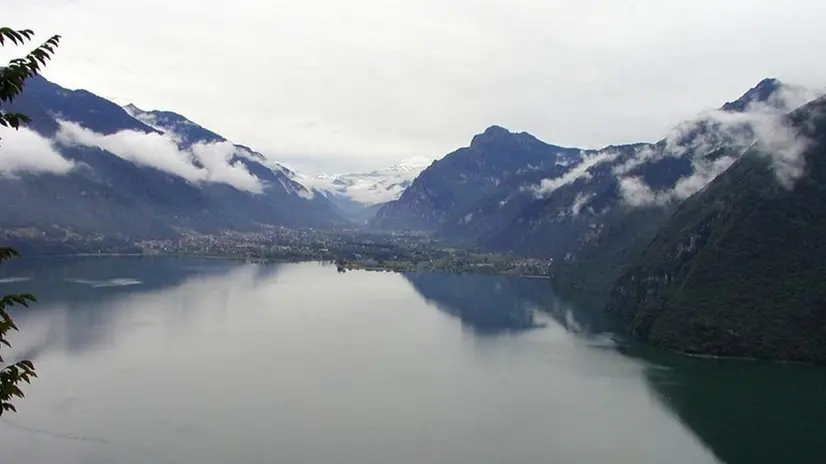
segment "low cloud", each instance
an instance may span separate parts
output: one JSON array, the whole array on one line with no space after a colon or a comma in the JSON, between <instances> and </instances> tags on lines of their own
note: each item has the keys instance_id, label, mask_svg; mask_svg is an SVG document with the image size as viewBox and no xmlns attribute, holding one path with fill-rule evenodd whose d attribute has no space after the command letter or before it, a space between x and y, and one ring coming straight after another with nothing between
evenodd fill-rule
<instances>
[{"instance_id":1,"label":"low cloud","mask_svg":"<svg viewBox=\"0 0 826 464\"><path fill-rule=\"evenodd\" d=\"M693 165L693 173L689 176L681 178L670 193L675 199L682 200L687 198L701 190L718 176L727 170L738 158L730 156L725 156L712 161L698 160Z\"/></svg>"},{"instance_id":2,"label":"low cloud","mask_svg":"<svg viewBox=\"0 0 826 464\"><path fill-rule=\"evenodd\" d=\"M765 103L760 103L752 104L749 108L750 112L763 106L771 109L776 113L780 112L787 113L800 107L822 96L822 92L817 90L802 86L784 84L773 93Z\"/></svg>"},{"instance_id":3,"label":"low cloud","mask_svg":"<svg viewBox=\"0 0 826 464\"><path fill-rule=\"evenodd\" d=\"M24 128L17 130L2 128L0 132L0 173L4 175L13 175L25 172L64 174L71 170L75 166L73 162L62 157L52 145L50 141L30 129Z\"/></svg>"},{"instance_id":4,"label":"low cloud","mask_svg":"<svg viewBox=\"0 0 826 464\"><path fill-rule=\"evenodd\" d=\"M714 128L694 137L690 144L684 147L675 145L679 139L669 139L669 148L673 148L678 154L682 150L691 150L695 156L702 156L724 146L739 147L744 151L748 148L757 148L760 153L770 158L778 183L787 188L792 188L795 182L805 171L805 161L803 154L811 142L800 134L798 130L790 125L786 116L788 112L799 107L815 98L817 94L809 90L797 87L784 87L776 92L767 102L752 103L744 112L711 111L704 114L701 124Z\"/></svg>"},{"instance_id":5,"label":"low cloud","mask_svg":"<svg viewBox=\"0 0 826 464\"><path fill-rule=\"evenodd\" d=\"M594 198L594 194L587 194L579 193L575 198L572 204L571 209L571 214L576 217L586 205Z\"/></svg>"},{"instance_id":6,"label":"low cloud","mask_svg":"<svg viewBox=\"0 0 826 464\"><path fill-rule=\"evenodd\" d=\"M658 158L662 156L662 152L652 145L645 145L636 152L633 156L622 163L613 167L612 172L616 175L623 175L644 164L648 161Z\"/></svg>"},{"instance_id":7,"label":"low cloud","mask_svg":"<svg viewBox=\"0 0 826 464\"><path fill-rule=\"evenodd\" d=\"M543 179L538 186L533 187L533 191L537 197L544 197L549 195L560 187L571 183L581 178L590 178L589 170L600 163L613 161L619 155L615 152L607 151L600 152L583 156L580 162L561 176L555 178Z\"/></svg>"},{"instance_id":8,"label":"low cloud","mask_svg":"<svg viewBox=\"0 0 826 464\"><path fill-rule=\"evenodd\" d=\"M357 202L367 205L372 205L392 201L398 199L406 188L399 184L387 186L366 181L362 181L346 188L345 195Z\"/></svg>"},{"instance_id":9,"label":"low cloud","mask_svg":"<svg viewBox=\"0 0 826 464\"><path fill-rule=\"evenodd\" d=\"M778 182L787 189L793 188L794 184L803 174L805 170L805 161L804 154L812 142L795 128L790 126L785 118L777 117L765 117L754 121L753 126L756 133L756 141L754 145L760 153L770 158Z\"/></svg>"},{"instance_id":10,"label":"low cloud","mask_svg":"<svg viewBox=\"0 0 826 464\"><path fill-rule=\"evenodd\" d=\"M227 183L238 189L260 194L263 190L263 186L260 180L248 171L244 164L240 162L230 162L236 149L229 141L212 144L205 144L199 143L192 146L192 152L207 172L206 182Z\"/></svg>"},{"instance_id":11,"label":"low cloud","mask_svg":"<svg viewBox=\"0 0 826 464\"><path fill-rule=\"evenodd\" d=\"M675 201L681 201L700 191L718 176L730 167L738 158L730 156L724 156L712 161L704 160L696 160L693 164L693 174L679 179L673 189L665 190L655 190L645 183L641 177L632 176L619 178L619 190L625 204L632 207L659 206Z\"/></svg>"},{"instance_id":12,"label":"low cloud","mask_svg":"<svg viewBox=\"0 0 826 464\"><path fill-rule=\"evenodd\" d=\"M817 96L815 92L802 88L789 86L780 89L765 102L752 103L744 112L732 112L720 110L708 111L696 120L678 125L668 136L662 149L652 146L643 147L630 159L613 169L613 173L618 177L621 195L628 206L643 206L660 205L671 201L685 199L699 191L724 172L744 153L750 149L756 149L758 153L769 158L779 185L790 189L805 170L804 153L811 142L789 123L787 116L788 112L803 105ZM689 156L692 161L692 174L682 178L669 190L654 191L638 177L629 174L640 165L667 156L680 157ZM738 154L719 157L708 156L723 148Z\"/></svg>"},{"instance_id":13,"label":"low cloud","mask_svg":"<svg viewBox=\"0 0 826 464\"><path fill-rule=\"evenodd\" d=\"M127 130L108 135L99 134L72 122L59 121L60 129L56 137L57 142L69 145L80 145L101 148L126 160L161 170L181 177L193 183L208 182L229 184L237 189L260 194L263 190L262 182L248 171L241 161L230 162L236 149L230 142L222 142L211 144L195 144L188 150L180 149L173 137L165 134L149 133Z\"/></svg>"},{"instance_id":14,"label":"low cloud","mask_svg":"<svg viewBox=\"0 0 826 464\"><path fill-rule=\"evenodd\" d=\"M633 207L654 206L665 204L670 200L670 195L653 191L640 177L626 177L619 180L619 190L624 202L629 206Z\"/></svg>"}]
</instances>

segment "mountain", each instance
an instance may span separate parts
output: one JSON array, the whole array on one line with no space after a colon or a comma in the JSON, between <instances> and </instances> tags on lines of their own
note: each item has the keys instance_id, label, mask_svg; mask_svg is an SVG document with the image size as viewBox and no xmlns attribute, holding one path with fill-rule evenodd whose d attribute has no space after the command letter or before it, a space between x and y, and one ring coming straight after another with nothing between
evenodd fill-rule
<instances>
[{"instance_id":1,"label":"mountain","mask_svg":"<svg viewBox=\"0 0 826 464\"><path fill-rule=\"evenodd\" d=\"M212 143L227 142L225 138L189 120L183 116L174 112L154 110L152 111L145 111L130 103L123 107L130 116L162 133L168 134L180 145L190 147L197 143Z\"/></svg>"},{"instance_id":2,"label":"mountain","mask_svg":"<svg viewBox=\"0 0 826 464\"><path fill-rule=\"evenodd\" d=\"M757 145L701 192L683 202L618 282L612 293L608 311L624 321L633 335L657 345L685 352L824 363L826 359L826 253L822 238L826 235L826 98L821 98L789 114L786 124L797 132L795 144L783 146Z\"/></svg>"},{"instance_id":3,"label":"mountain","mask_svg":"<svg viewBox=\"0 0 826 464\"><path fill-rule=\"evenodd\" d=\"M514 192L539 173L550 174L563 171L580 157L580 150L549 145L526 133L513 133L499 126L492 126L474 137L470 145L451 153L436 161L423 171L403 193L399 199L388 203L380 209L370 224L373 228L403 230L436 230L448 223L460 221L467 217L470 209L480 201L497 192Z\"/></svg>"},{"instance_id":4,"label":"mountain","mask_svg":"<svg viewBox=\"0 0 826 464\"><path fill-rule=\"evenodd\" d=\"M143 111L132 105L125 108L85 90L67 90L39 76L28 81L24 91L8 109L28 114L33 122L19 132L4 131L2 135L4 163L0 187L4 200L0 206L0 227L7 235L52 236L160 237L174 235L184 231L213 232L224 230L254 230L263 226L326 227L342 222L335 208L327 199L302 186L294 173L245 146L237 145L173 112Z\"/></svg>"},{"instance_id":5,"label":"mountain","mask_svg":"<svg viewBox=\"0 0 826 464\"><path fill-rule=\"evenodd\" d=\"M737 161L757 141L772 143L782 142L788 131L780 122L786 113L814 98L813 92L769 78L763 80L736 99L678 125L660 142L610 146L597 150L566 149L544 143L527 134L515 134L496 126L475 137L470 146L450 154L421 173L398 200L381 207L371 225L376 228L425 230L450 241L487 250L554 259L551 273L556 287L586 294L593 304L604 303L614 283L647 246L682 201L696 193Z\"/></svg>"},{"instance_id":6,"label":"mountain","mask_svg":"<svg viewBox=\"0 0 826 464\"><path fill-rule=\"evenodd\" d=\"M774 79L766 79L734 101L679 125L664 139L658 142L611 146L598 150L570 151L568 161L521 173L495 186L486 186L460 206L452 205L450 213L440 215L430 200L441 184L451 194L450 185L457 182L447 174L441 173L442 183L427 182L427 188L415 188L438 163L422 174L394 206L411 197L404 206L407 212L419 206L419 217L433 215L442 219L431 223L431 228L438 236L491 250L553 259L552 273L556 284L604 298L627 265L641 252L681 201L698 191L737 160L756 139L774 137L775 122L791 108L806 101L810 94ZM511 153L514 148L506 147L500 153ZM453 176L463 173L459 167Z\"/></svg>"},{"instance_id":7,"label":"mountain","mask_svg":"<svg viewBox=\"0 0 826 464\"><path fill-rule=\"evenodd\" d=\"M598 150L564 148L544 143L525 133L515 134L495 125L476 136L470 146L458 150L433 164L419 175L399 199L381 207L371 224L374 228L427 230L443 238L492 250L572 260L580 259L604 242L625 250L640 236L651 238L659 223L667 217L677 203L697 191L736 160L771 119L810 99L811 92L773 79L765 79L738 99L675 127L669 136L659 142L611 146ZM633 231L622 224L637 223L640 229Z\"/></svg>"},{"instance_id":8,"label":"mountain","mask_svg":"<svg viewBox=\"0 0 826 464\"><path fill-rule=\"evenodd\" d=\"M532 225L527 228L513 227L505 231L504 236L522 237L523 249L538 241L542 233L559 235L574 232L565 247L554 250L552 272L555 284L590 294L594 299L604 301L616 281L634 259L641 253L681 202L697 192L732 165L756 142L771 144L784 143L790 132L783 122L786 113L810 100L815 95L808 90L772 79L765 79L736 100L679 125L664 139L655 144L641 145L589 170L579 189L573 184L552 193L546 200L544 211L527 222ZM576 203L576 198L588 198L588 208L583 208L584 214L560 216L559 209L551 204L555 202L563 206Z\"/></svg>"},{"instance_id":9,"label":"mountain","mask_svg":"<svg viewBox=\"0 0 826 464\"><path fill-rule=\"evenodd\" d=\"M433 160L422 158L411 158L388 168L364 173L353 173L333 175L321 174L314 177L303 176L299 177L303 184L314 189L324 195L337 206L345 217L358 223L365 223L369 221L383 204L398 199L406 188L410 186L412 182Z\"/></svg>"},{"instance_id":10,"label":"mountain","mask_svg":"<svg viewBox=\"0 0 826 464\"><path fill-rule=\"evenodd\" d=\"M398 199L406 188L411 185L413 180L430 164L431 160L421 159L414 159L381 170L377 170L365 173L355 173L332 175L321 174L311 179L304 179L304 183L327 192L347 197L353 201L368 206L384 203Z\"/></svg>"},{"instance_id":11,"label":"mountain","mask_svg":"<svg viewBox=\"0 0 826 464\"><path fill-rule=\"evenodd\" d=\"M735 101L725 103L720 109L724 111L739 112L745 112L757 105L764 105L773 108L784 110L791 110L790 106L798 106L804 102L810 101L818 97L818 92L812 90L804 87L782 82L775 78L765 78Z\"/></svg>"}]
</instances>

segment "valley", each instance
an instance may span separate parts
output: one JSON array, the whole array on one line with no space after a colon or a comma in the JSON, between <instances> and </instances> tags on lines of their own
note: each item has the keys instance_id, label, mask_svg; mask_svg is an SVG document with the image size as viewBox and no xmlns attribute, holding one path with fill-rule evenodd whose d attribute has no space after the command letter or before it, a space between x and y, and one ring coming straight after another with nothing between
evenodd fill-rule
<instances>
[{"instance_id":1,"label":"valley","mask_svg":"<svg viewBox=\"0 0 826 464\"><path fill-rule=\"evenodd\" d=\"M266 263L315 261L333 263L343 271L359 269L377 271L408 272L437 272L516 275L546 278L552 261L455 247L424 234L404 233L371 233L360 229L316 230L270 227L254 232L225 231L214 235L183 233L175 239L115 240L100 237L47 240L6 240L28 256L121 255L201 257Z\"/></svg>"},{"instance_id":2,"label":"valley","mask_svg":"<svg viewBox=\"0 0 826 464\"><path fill-rule=\"evenodd\" d=\"M16 1L0 26L0 406L0 464L69 463L537 464L541 463L824 464L826 457L826 64L810 55L826 45L826 3L765 1L441 1L179 2Z\"/></svg>"},{"instance_id":3,"label":"valley","mask_svg":"<svg viewBox=\"0 0 826 464\"><path fill-rule=\"evenodd\" d=\"M33 115L23 140L4 138L13 154L28 140L45 146L64 165L12 165L0 184L5 201L0 207L0 230L6 243L30 254L124 253L205 256L268 262L320 261L334 263L342 271L357 269L394 271L530 275L549 279L557 290L577 292L626 322L626 336L680 351L826 363L826 333L806 327L821 327L823 296L811 289L821 272L811 263L803 276L796 266L750 265L739 274L744 282L762 282L772 306L716 290L729 285L727 272L697 278L692 270L710 243L719 255L722 241L708 239L748 220L736 217L734 210L778 208L789 190L800 197L787 205L801 214L772 220L778 229L759 238L737 233L732 249L747 250L792 232L801 238L784 256L794 255L818 236L820 189L805 186L819 184L825 104L814 91L766 78L740 97L674 126L662 140L586 149L548 144L529 134L493 125L473 137L469 144L433 161L423 156L387 168L360 173L316 176L299 173L246 145L237 144L173 111L146 111L133 104L122 107L84 90L68 90L37 76L12 108ZM765 163L763 175L734 173L749 171L759 157ZM709 269L722 269L742 259L734 255ZM785 281L800 273L806 285L786 285ZM759 184L762 195L741 197ZM676 290L683 284L695 286L689 294ZM753 269L775 269L766 278ZM820 256L815 245L806 255Z\"/></svg>"}]
</instances>

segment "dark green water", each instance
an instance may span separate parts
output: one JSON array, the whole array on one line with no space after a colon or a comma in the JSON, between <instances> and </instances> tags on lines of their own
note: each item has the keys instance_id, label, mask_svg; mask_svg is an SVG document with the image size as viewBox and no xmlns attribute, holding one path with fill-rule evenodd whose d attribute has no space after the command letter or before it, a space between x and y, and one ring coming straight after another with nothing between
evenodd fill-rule
<instances>
[{"instance_id":1,"label":"dark green water","mask_svg":"<svg viewBox=\"0 0 826 464\"><path fill-rule=\"evenodd\" d=\"M63 258L4 264L1 292L24 290L37 293L41 300L33 309L15 314L22 331L14 337L11 358L34 358L40 375L15 414L0 419L0 463L224 463L228 462L339 463L826 463L826 371L816 367L688 358L641 347L617 347L602 330L598 314L557 299L546 281L486 276L414 275L359 272L337 273L335 268L312 264L259 266L219 261L133 258Z\"/></svg>"}]
</instances>

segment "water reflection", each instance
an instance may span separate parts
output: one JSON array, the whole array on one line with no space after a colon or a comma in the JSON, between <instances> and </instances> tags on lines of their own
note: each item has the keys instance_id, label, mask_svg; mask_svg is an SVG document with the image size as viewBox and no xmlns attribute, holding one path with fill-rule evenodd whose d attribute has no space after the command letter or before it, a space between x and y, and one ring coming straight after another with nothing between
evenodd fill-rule
<instances>
[{"instance_id":1,"label":"water reflection","mask_svg":"<svg viewBox=\"0 0 826 464\"><path fill-rule=\"evenodd\" d=\"M223 274L240 264L227 261L199 259L195 260L183 260L167 257L105 257L88 256L84 257L47 257L18 259L4 262L0 270L4 283L2 288L4 292L31 292L37 295L41 307L56 304L91 303L105 302L116 296L164 289L176 286L191 277Z\"/></svg>"},{"instance_id":2,"label":"water reflection","mask_svg":"<svg viewBox=\"0 0 826 464\"><path fill-rule=\"evenodd\" d=\"M278 271L279 265L246 265L237 262L206 259L180 259L168 257L50 257L15 260L2 267L1 293L34 293L39 301L29 309L14 308L11 312L18 325L27 329L14 337L13 359L31 359L36 361L44 352L57 348L76 354L92 349L109 347L122 332L140 328L144 323L136 311L143 305L152 304L153 300L168 309L168 317L176 321L169 327L184 326L192 312L201 309L192 300L208 294L216 307L224 308L230 288L225 283L240 279L252 288L272 278Z\"/></svg>"},{"instance_id":3,"label":"water reflection","mask_svg":"<svg viewBox=\"0 0 826 464\"><path fill-rule=\"evenodd\" d=\"M494 334L511 331L522 331L541 326L536 320L535 313L538 308L535 301L527 297L523 297L517 288L519 283L516 279L496 278L480 275L461 275L430 273L423 274L404 274L404 276L427 302L439 309L460 319L464 326L480 334Z\"/></svg>"},{"instance_id":4,"label":"water reflection","mask_svg":"<svg viewBox=\"0 0 826 464\"><path fill-rule=\"evenodd\" d=\"M261 425L209 452L238 452L275 440L268 430L277 426L282 434L279 450L305 451L295 443L323 427L328 445L347 436L353 443L382 432L388 449L383 462L392 462L409 435L461 454L475 449L458 442L476 443L478 455L462 462L482 462L499 448L484 446L494 439L519 440L507 424L525 424L525 443L508 451L546 454L554 462L554 451L530 448L548 430L588 430L608 452L641 443L634 430L617 430L617 423L657 424L640 432L642 441L674 439L653 429L675 425L682 437L696 437L724 463L826 462L826 371L811 367L687 358L640 346L619 346L590 343L589 337L599 338L609 329L595 308L558 297L546 281L497 276L434 274L337 273L314 265L256 266L224 261L159 258L90 258L20 260L0 267L0 292L25 291L37 294L41 301L31 309L14 313L23 330L14 340L14 358L45 359L43 372L56 375L63 365L68 377L78 382L77 367L85 363L87 373L107 369L118 374L92 380L77 392L93 387L120 407L116 416L156 441L187 456L196 446L179 432L196 426L225 440L255 416ZM211 358L237 369L247 393L222 409L230 429L209 429L211 414L200 406L224 397L224 388L236 388L235 381L215 382ZM43 424L74 432L81 420L97 436L109 433L96 422L100 416L68 415L60 428L64 405L75 398L58 390L43 411ZM450 424L467 433L458 437L455 449L429 435L432 426L414 427L423 410L431 411L432 424ZM174 410L180 422L173 431L153 436L160 416ZM455 337L456 326L420 300L458 320L474 337ZM511 420L482 441L477 427L499 426L504 413ZM176 367L156 367L156 362L169 356L186 366L185 374ZM368 414L376 428L353 429L353 421ZM411 445L407 462L420 462L420 448ZM157 393L144 401L163 402L154 410L140 398L146 390ZM132 400L121 403L114 391L131 389ZM158 378L176 378L177 384L143 374L166 368ZM469 350L458 338L485 341ZM59 352L75 357L70 364L54 354ZM278 404L278 414L266 413L266 405ZM451 427L431 431L453 437ZM651 443L660 452L672 445ZM227 335L227 347L214 348ZM215 385L210 388L191 389L191 385ZM49 382L32 386L49 390ZM97 358L110 356L111 365ZM95 406L87 399L77 403Z\"/></svg>"},{"instance_id":5,"label":"water reflection","mask_svg":"<svg viewBox=\"0 0 826 464\"><path fill-rule=\"evenodd\" d=\"M42 295L42 303L20 315L23 330L14 347L35 354L41 376L28 390L24 408L8 422L0 420L0 448L8 462L335 462L346 464L444 462L467 464L562 462L659 462L676 452L681 463L713 462L706 450L674 419L650 401L637 364L612 352L590 350L574 335L589 325L548 295L548 282L477 276L404 276L386 273L348 272L344 275L312 263L270 267L208 262L206 270L192 270L190 261L108 260L56 264L38 274L15 271L30 281L11 283ZM454 314L474 335L460 336ZM511 330L511 336L491 337L488 331ZM645 426L655 429L656 445L647 446L652 434ZM427 297L443 311L426 306Z\"/></svg>"},{"instance_id":6,"label":"water reflection","mask_svg":"<svg viewBox=\"0 0 826 464\"><path fill-rule=\"evenodd\" d=\"M642 364L645 383L657 400L690 430L722 461L728 463L824 463L826 457L826 371L813 366L783 365L760 362L692 358L645 346L609 343L609 347ZM404 276L432 306L460 319L463 325L479 335L526 331L541 326L542 314L548 314L552 322L580 335L605 340L613 335L614 327L600 316L599 307L587 305L587 297L574 303L559 297L545 281L492 276L465 276L434 274L409 274Z\"/></svg>"},{"instance_id":7,"label":"water reflection","mask_svg":"<svg viewBox=\"0 0 826 464\"><path fill-rule=\"evenodd\" d=\"M826 463L826 371L812 366L731 360L686 357L644 346L633 345L620 348L624 354L646 362L645 381L657 399L684 422L724 463Z\"/></svg>"},{"instance_id":8,"label":"water reflection","mask_svg":"<svg viewBox=\"0 0 826 464\"><path fill-rule=\"evenodd\" d=\"M444 312L460 319L464 327L479 335L493 335L510 332L519 332L541 327L547 324L547 316L551 317L555 323L572 332L587 334L599 332L600 322L597 314L586 311L577 311L575 307L558 298L547 281L543 279L529 279L510 276L462 275L439 273L409 273L403 275L417 292L431 305Z\"/></svg>"}]
</instances>

